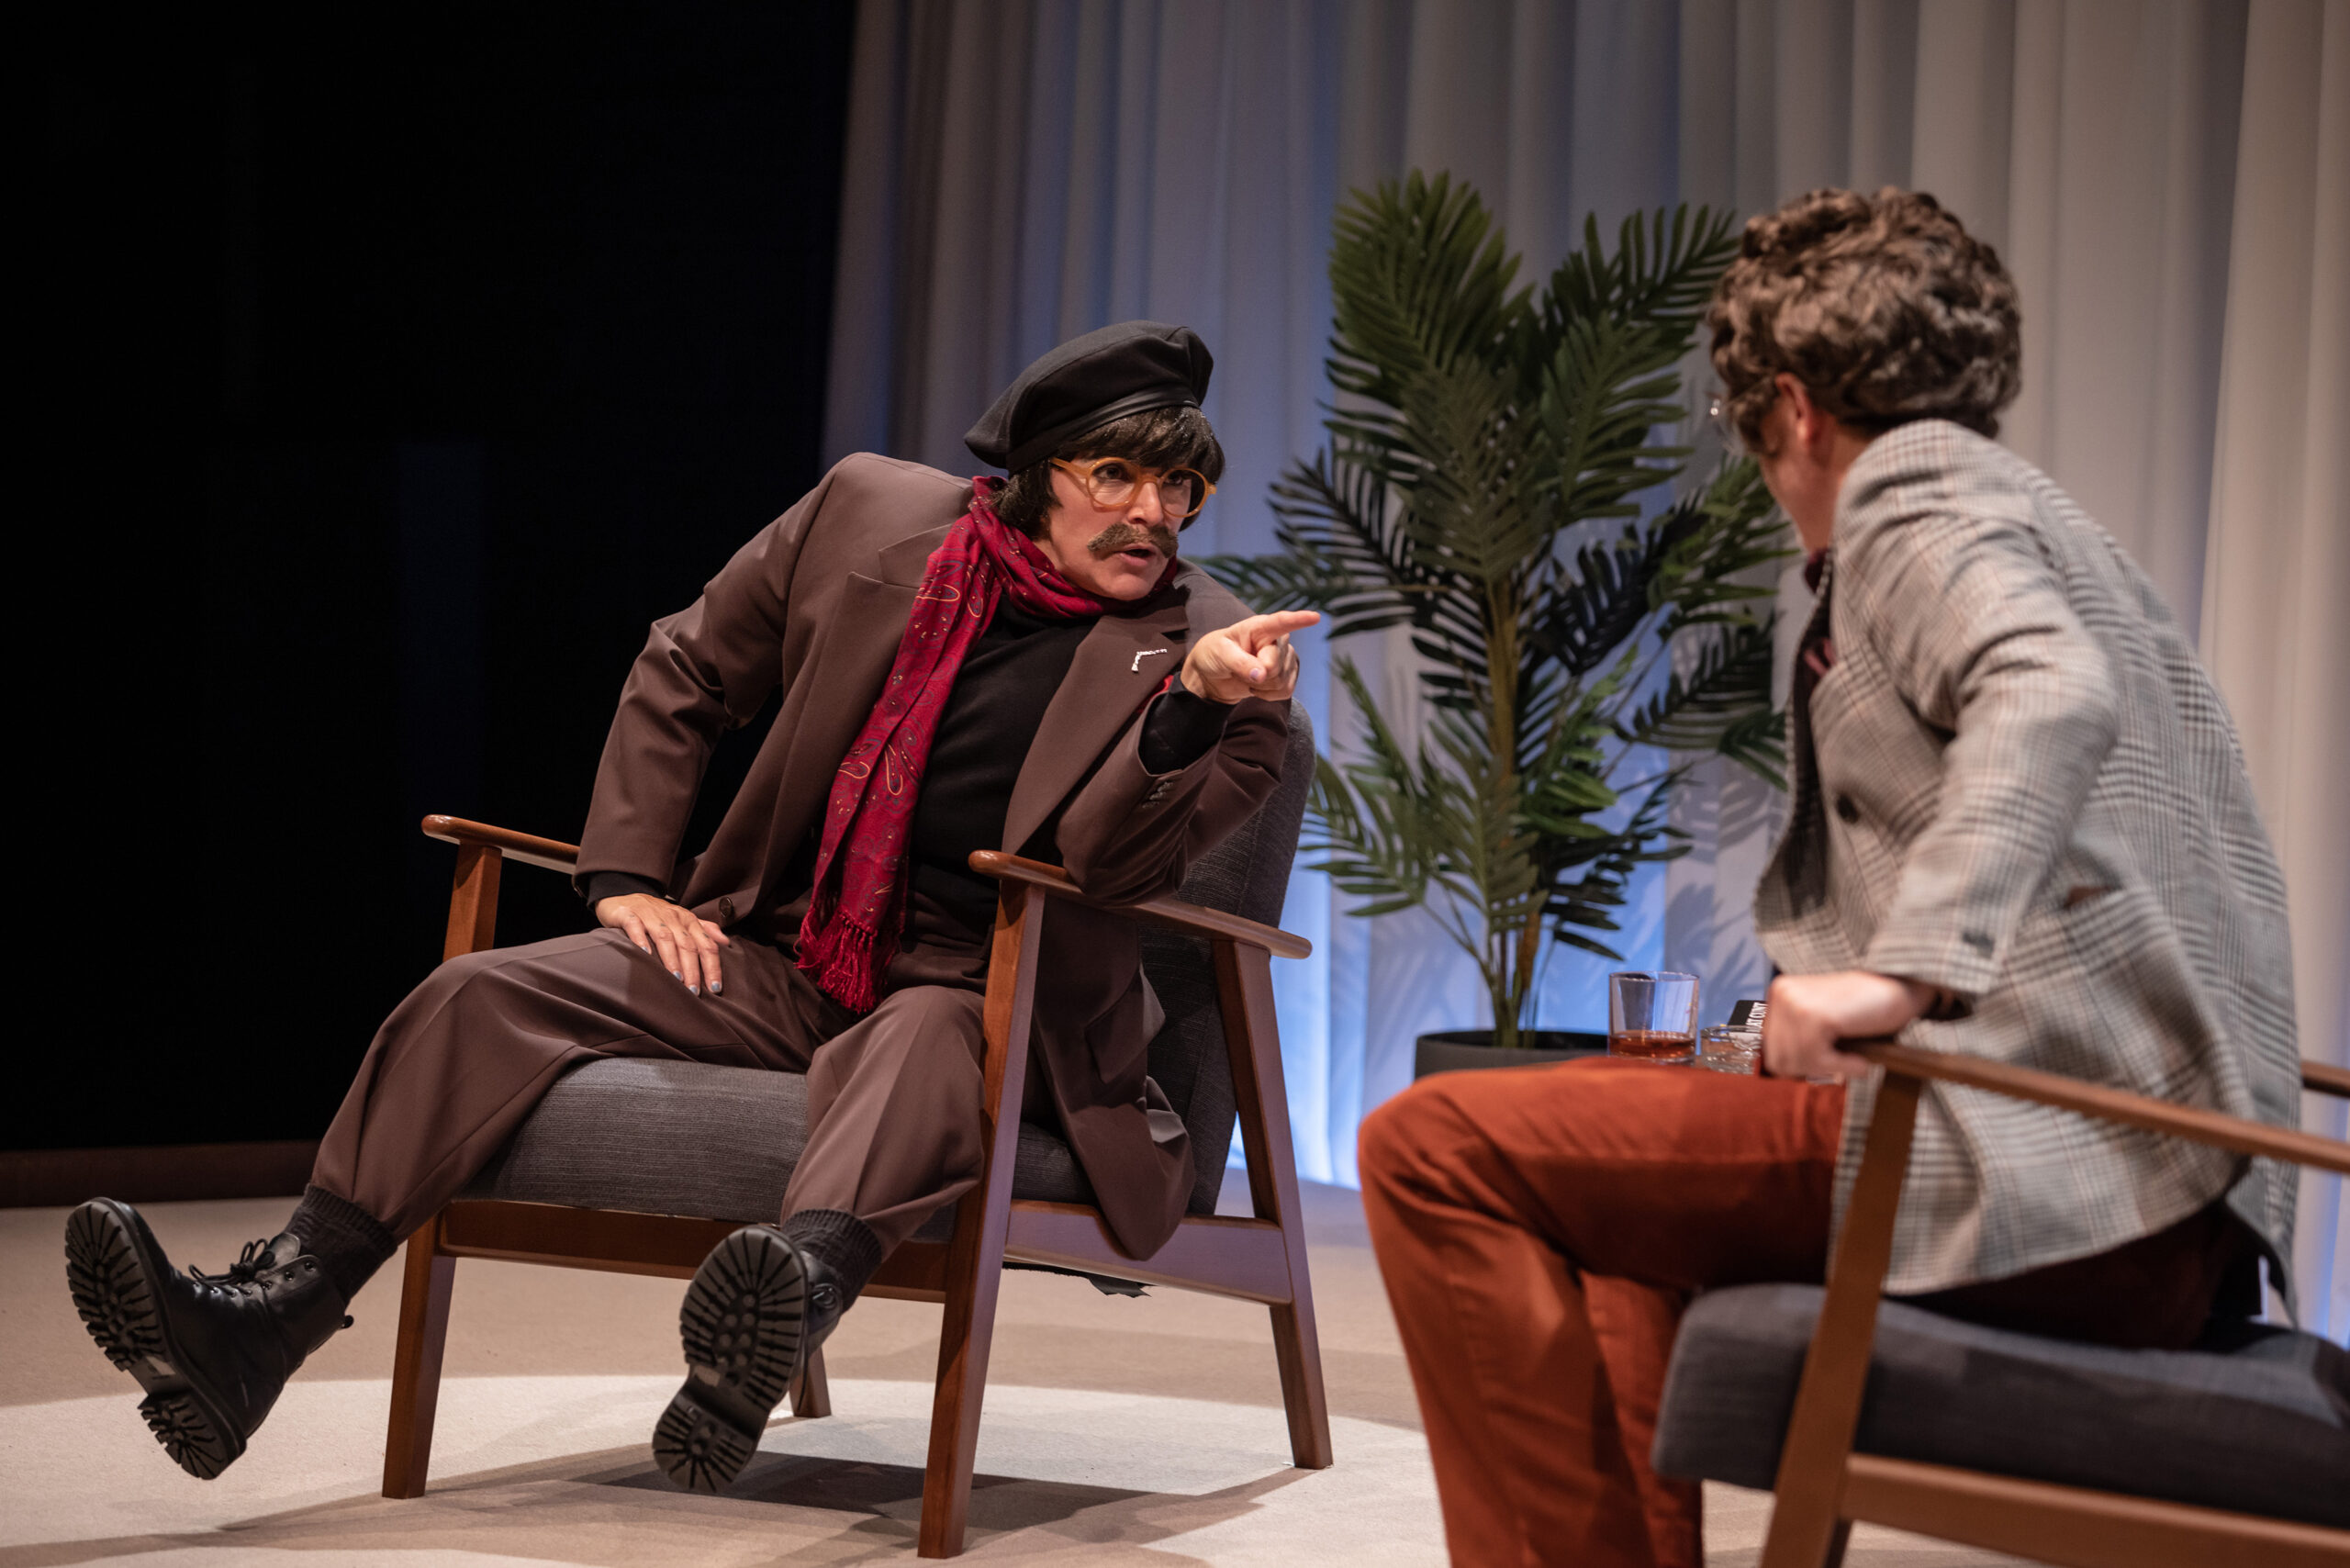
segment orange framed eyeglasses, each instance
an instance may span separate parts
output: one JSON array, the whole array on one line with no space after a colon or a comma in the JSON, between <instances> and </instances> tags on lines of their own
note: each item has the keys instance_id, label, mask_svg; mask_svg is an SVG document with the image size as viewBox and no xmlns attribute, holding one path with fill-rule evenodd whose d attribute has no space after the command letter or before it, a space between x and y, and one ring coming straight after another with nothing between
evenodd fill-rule
<instances>
[{"instance_id":1,"label":"orange framed eyeglasses","mask_svg":"<svg viewBox=\"0 0 2350 1568\"><path fill-rule=\"evenodd\" d=\"M1088 460L1052 460L1053 465L1066 471L1085 486L1096 507L1111 510L1127 506L1144 485L1155 485L1164 511L1185 522L1197 516L1205 501L1217 488L1194 468L1177 467L1159 474L1125 458L1113 456Z\"/></svg>"}]
</instances>

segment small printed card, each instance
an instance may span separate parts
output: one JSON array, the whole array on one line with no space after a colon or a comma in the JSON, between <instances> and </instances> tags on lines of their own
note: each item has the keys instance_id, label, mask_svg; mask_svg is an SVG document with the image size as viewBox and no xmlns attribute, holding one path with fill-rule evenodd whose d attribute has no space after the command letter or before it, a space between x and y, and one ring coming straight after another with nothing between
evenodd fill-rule
<instances>
[{"instance_id":1,"label":"small printed card","mask_svg":"<svg viewBox=\"0 0 2350 1568\"><path fill-rule=\"evenodd\" d=\"M1761 1000L1741 1000L1734 1003L1728 1019L1728 1027L1741 1030L1761 1030L1764 1019L1766 1003Z\"/></svg>"}]
</instances>

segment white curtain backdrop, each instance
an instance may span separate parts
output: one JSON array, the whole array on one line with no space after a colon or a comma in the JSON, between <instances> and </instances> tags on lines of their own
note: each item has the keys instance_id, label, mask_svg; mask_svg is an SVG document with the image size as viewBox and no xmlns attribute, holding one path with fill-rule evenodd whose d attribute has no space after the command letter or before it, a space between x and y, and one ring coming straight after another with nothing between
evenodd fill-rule
<instances>
[{"instance_id":1,"label":"white curtain backdrop","mask_svg":"<svg viewBox=\"0 0 2350 1568\"><path fill-rule=\"evenodd\" d=\"M1270 548L1269 485L1283 464L1319 444L1329 215L1348 190L1417 166L1475 183L1538 276L1596 218L1687 199L1751 214L1818 185L1927 188L2002 250L2025 303L2025 390L2005 433L2125 543L2200 642L2243 726L2255 779L2292 879L2305 1052L2342 1061L2350 1027L2350 862L2339 805L2350 697L2341 619L2350 578L2342 498L2350 425L2350 0L864 0L856 46L827 425L829 453L872 449L969 472L961 431L1022 364L1069 335L1127 317L1185 321L1204 334L1219 362L1207 407L1232 460L1224 490L1195 529L1194 553ZM1324 879L1300 873L1283 923L1315 941L1314 960L1276 966L1297 1147L1305 1175L1351 1183L1360 1116L1406 1081L1416 1033L1488 1023L1473 972L1419 916L1345 920ZM1620 944L1632 962L1695 969L1715 1015L1763 980L1746 911L1778 804L1769 790L1709 768L1675 810L1699 846L1642 883ZM2310 1183L2301 1229L2306 1316L2339 1337L2350 1323L2338 1183ZM1540 1022L1567 1028L1601 1020L1600 962L1554 963ZM1326 660L1310 648L1304 698L1329 742L1347 745L1352 715L1330 711ZM1412 684L1399 644L1355 650L1394 698Z\"/></svg>"},{"instance_id":2,"label":"white curtain backdrop","mask_svg":"<svg viewBox=\"0 0 2350 1568\"><path fill-rule=\"evenodd\" d=\"M2288 875L2303 1055L2350 1066L2350 637L2343 628L2350 594L2350 0L2255 0L2249 24L2220 383L2215 465L2202 584L2200 646L2238 721L2252 778ZM2340 1180L2304 1175L2296 1244L2304 1317L2339 1339L2350 1336L2350 1221ZM2306 1103L2309 1129L2344 1136L2344 1103L2312 1097Z\"/></svg>"}]
</instances>

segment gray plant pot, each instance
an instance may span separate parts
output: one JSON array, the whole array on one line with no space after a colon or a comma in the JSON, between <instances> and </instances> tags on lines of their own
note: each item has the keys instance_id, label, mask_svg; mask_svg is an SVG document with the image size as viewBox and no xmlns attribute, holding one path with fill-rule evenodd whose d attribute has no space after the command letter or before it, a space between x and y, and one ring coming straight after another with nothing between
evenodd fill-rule
<instances>
[{"instance_id":1,"label":"gray plant pot","mask_svg":"<svg viewBox=\"0 0 2350 1568\"><path fill-rule=\"evenodd\" d=\"M1424 1034L1416 1037L1415 1080L1436 1073L1552 1063L1606 1054L1605 1035L1570 1031L1522 1031L1519 1038L1532 1043L1519 1047L1498 1047L1492 1045L1493 1030L1480 1029Z\"/></svg>"}]
</instances>

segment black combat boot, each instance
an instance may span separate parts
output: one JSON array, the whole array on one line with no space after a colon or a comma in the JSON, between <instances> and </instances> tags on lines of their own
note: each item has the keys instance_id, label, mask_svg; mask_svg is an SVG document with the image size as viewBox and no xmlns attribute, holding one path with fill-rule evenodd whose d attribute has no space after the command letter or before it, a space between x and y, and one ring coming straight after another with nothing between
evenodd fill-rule
<instances>
[{"instance_id":1,"label":"black combat boot","mask_svg":"<svg viewBox=\"0 0 2350 1568\"><path fill-rule=\"evenodd\" d=\"M656 1425L652 1444L657 1462L675 1482L692 1490L715 1493L733 1482L755 1450L777 1404L798 1383L811 1352L830 1334L881 1260L879 1242L856 1216L835 1211L813 1211L793 1215L783 1226L748 1226L719 1243L698 1271L683 1301L679 1326L689 1375Z\"/></svg>"},{"instance_id":2,"label":"black combat boot","mask_svg":"<svg viewBox=\"0 0 2350 1568\"><path fill-rule=\"evenodd\" d=\"M250 1244L227 1273L215 1276L173 1270L141 1216L127 1204L96 1198L70 1215L66 1235L68 1282L77 1311L101 1350L148 1391L140 1411L175 1462L198 1479L213 1479L242 1453L294 1371L334 1332L349 1324L345 1299L294 1232Z\"/></svg>"}]
</instances>

